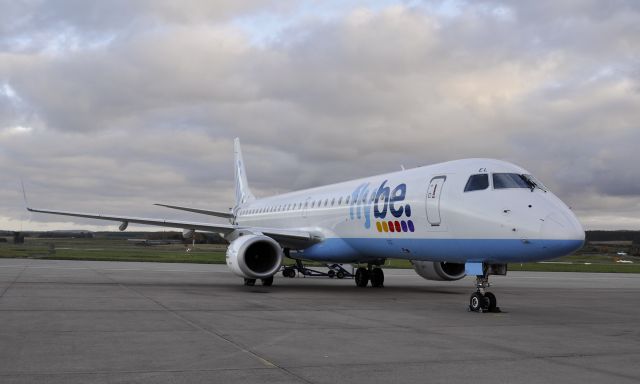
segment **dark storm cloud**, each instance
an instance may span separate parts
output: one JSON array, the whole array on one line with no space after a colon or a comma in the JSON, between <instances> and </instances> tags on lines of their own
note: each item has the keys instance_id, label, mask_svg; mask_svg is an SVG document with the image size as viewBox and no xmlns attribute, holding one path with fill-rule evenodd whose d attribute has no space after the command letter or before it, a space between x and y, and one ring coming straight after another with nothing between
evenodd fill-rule
<instances>
[{"instance_id":1,"label":"dark storm cloud","mask_svg":"<svg viewBox=\"0 0 640 384\"><path fill-rule=\"evenodd\" d=\"M225 210L232 202L232 138L242 137L250 181L259 196L312 186L413 166L465 157L496 157L516 162L536 174L574 208L589 228L640 227L640 175L637 171L640 111L640 8L636 2L440 2L384 6L377 2L329 3L331 17L319 16L318 3L246 2L187 2L178 7L169 1L109 2L9 2L0 19L0 169L8 181L25 176L36 200L63 209L101 210L136 215L159 215L149 204L157 201L187 203ZM0 195L7 204L2 216L16 220L22 215L14 186L0 188ZM268 40L257 46L255 32L269 27L263 18L287 21ZM234 23L239 17L254 23L249 31ZM58 220L39 216L37 220Z\"/></svg>"}]
</instances>

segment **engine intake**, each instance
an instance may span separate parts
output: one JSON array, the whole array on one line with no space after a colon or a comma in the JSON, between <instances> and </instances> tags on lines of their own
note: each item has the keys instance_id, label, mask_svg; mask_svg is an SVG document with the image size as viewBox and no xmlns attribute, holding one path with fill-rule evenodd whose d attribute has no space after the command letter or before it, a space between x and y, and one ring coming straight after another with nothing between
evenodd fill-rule
<instances>
[{"instance_id":1,"label":"engine intake","mask_svg":"<svg viewBox=\"0 0 640 384\"><path fill-rule=\"evenodd\" d=\"M240 277L254 279L261 279L270 277L277 273L282 263L283 257L283 252L279 244L271 238L263 235L246 235L238 238L229 244L226 254L226 261L231 271Z\"/></svg>"},{"instance_id":2,"label":"engine intake","mask_svg":"<svg viewBox=\"0 0 640 384\"><path fill-rule=\"evenodd\" d=\"M442 262L419 261L411 260L412 263L417 274L428 280L445 281L452 281L462 279L465 275L465 265L463 264Z\"/></svg>"}]
</instances>

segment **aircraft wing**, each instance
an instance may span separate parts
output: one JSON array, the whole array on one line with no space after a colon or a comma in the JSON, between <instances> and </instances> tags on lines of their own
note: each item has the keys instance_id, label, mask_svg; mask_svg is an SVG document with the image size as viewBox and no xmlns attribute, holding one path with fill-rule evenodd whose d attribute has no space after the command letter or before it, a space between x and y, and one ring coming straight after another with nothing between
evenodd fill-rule
<instances>
[{"instance_id":1,"label":"aircraft wing","mask_svg":"<svg viewBox=\"0 0 640 384\"><path fill-rule=\"evenodd\" d=\"M170 220L120 216L115 216L99 214L93 214L76 212L58 211L31 208L27 207L27 211L42 213L59 215L95 219L139 224L186 229L192 229L210 232L217 232L225 234L229 233L237 229L237 226L229 224L216 224L189 222L177 221Z\"/></svg>"},{"instance_id":2,"label":"aircraft wing","mask_svg":"<svg viewBox=\"0 0 640 384\"><path fill-rule=\"evenodd\" d=\"M227 218L233 218L232 214L228 212L223 212L207 210L187 207L178 206L162 204L157 203L153 205L179 210L197 213L207 215L220 217Z\"/></svg>"},{"instance_id":3,"label":"aircraft wing","mask_svg":"<svg viewBox=\"0 0 640 384\"><path fill-rule=\"evenodd\" d=\"M124 224L132 223L164 227L187 229L218 233L225 235L235 231L251 233L261 233L272 238L278 242L283 246L296 249L305 248L318 242L322 241L321 237L306 231L272 228L268 228L241 226L230 224L219 224L192 222L179 221L160 219L105 215L63 211L56 211L44 209L38 209L27 207L28 211L33 212L85 218L121 222Z\"/></svg>"}]
</instances>

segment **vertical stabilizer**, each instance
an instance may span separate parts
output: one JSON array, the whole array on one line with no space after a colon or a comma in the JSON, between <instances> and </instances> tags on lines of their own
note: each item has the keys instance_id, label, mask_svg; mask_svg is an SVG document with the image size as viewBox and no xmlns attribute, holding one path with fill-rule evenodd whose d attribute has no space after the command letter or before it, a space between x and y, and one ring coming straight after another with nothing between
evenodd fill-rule
<instances>
[{"instance_id":1,"label":"vertical stabilizer","mask_svg":"<svg viewBox=\"0 0 640 384\"><path fill-rule=\"evenodd\" d=\"M248 201L254 200L255 198L251 192L248 185L244 162L242 155L239 138L235 138L234 143L235 176L236 207Z\"/></svg>"}]
</instances>

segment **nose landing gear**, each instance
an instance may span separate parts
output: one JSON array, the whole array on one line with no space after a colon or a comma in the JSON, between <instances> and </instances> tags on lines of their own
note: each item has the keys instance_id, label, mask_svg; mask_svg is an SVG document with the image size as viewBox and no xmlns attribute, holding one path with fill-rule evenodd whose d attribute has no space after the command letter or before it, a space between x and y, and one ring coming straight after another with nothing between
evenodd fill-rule
<instances>
[{"instance_id":1,"label":"nose landing gear","mask_svg":"<svg viewBox=\"0 0 640 384\"><path fill-rule=\"evenodd\" d=\"M475 312L490 312L497 313L501 312L500 308L497 305L497 300L495 295L490 292L486 292L486 289L490 287L489 279L489 275L506 275L507 269L506 264L486 264L482 266L483 275L476 275L476 292L471 294L469 304L469 310Z\"/></svg>"}]
</instances>

